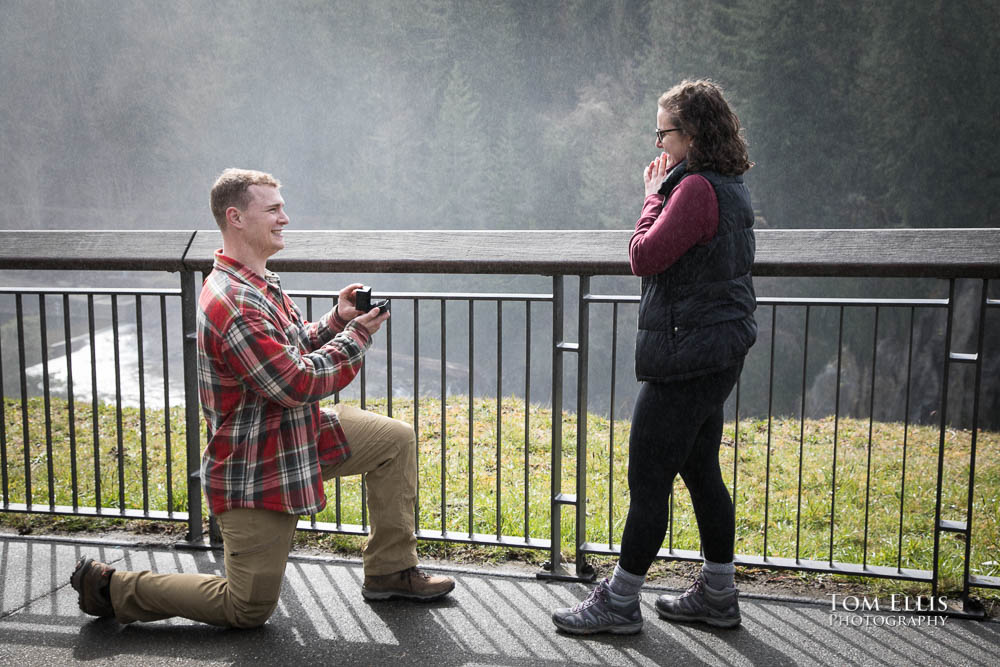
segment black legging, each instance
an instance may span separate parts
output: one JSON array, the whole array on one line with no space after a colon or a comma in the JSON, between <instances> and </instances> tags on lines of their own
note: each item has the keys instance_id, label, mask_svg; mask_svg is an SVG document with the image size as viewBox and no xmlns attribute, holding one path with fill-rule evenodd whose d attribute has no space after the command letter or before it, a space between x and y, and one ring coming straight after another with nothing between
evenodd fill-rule
<instances>
[{"instance_id":1,"label":"black legging","mask_svg":"<svg viewBox=\"0 0 1000 667\"><path fill-rule=\"evenodd\" d=\"M728 490L723 481L718 459L724 420L723 404L736 383L742 367L741 363L716 373L671 383L642 383L634 409L630 436L628 478L631 500L621 545L620 566L629 572L641 576L647 572L664 540L668 524L669 495L674 478L679 472L691 495L705 558L713 562L726 563L733 560L735 531L734 509Z\"/></svg>"}]
</instances>

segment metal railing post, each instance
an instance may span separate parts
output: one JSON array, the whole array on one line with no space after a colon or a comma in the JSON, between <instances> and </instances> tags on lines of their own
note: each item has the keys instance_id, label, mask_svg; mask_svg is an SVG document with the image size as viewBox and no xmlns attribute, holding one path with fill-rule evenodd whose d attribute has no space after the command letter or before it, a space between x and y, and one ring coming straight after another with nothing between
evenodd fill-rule
<instances>
[{"instance_id":1,"label":"metal railing post","mask_svg":"<svg viewBox=\"0 0 1000 667\"><path fill-rule=\"evenodd\" d=\"M202 499L200 479L200 436L201 420L197 380L197 342L196 319L197 305L194 272L184 270L180 273L181 285L181 310L182 318L185 409L188 504L188 529L187 540L192 542L200 539L203 535L202 522Z\"/></svg>"},{"instance_id":2,"label":"metal railing post","mask_svg":"<svg viewBox=\"0 0 1000 667\"><path fill-rule=\"evenodd\" d=\"M586 542L587 468L587 441L589 350L589 308L590 276L580 276L578 301L577 416L576 512L576 573L578 577L589 579L594 578L594 569L586 561L584 549Z\"/></svg>"},{"instance_id":3,"label":"metal railing post","mask_svg":"<svg viewBox=\"0 0 1000 667\"><path fill-rule=\"evenodd\" d=\"M564 341L564 282L562 276L553 276L553 319L552 402L551 493L550 560L543 565L547 573L537 573L539 578L579 581L594 579L593 570L585 562L586 436L586 393L587 361L578 359L577 396L577 467L574 494L562 493L562 454L563 354L567 352L582 353L586 346L588 324L586 320L586 305L584 299L589 287L589 277L580 277L580 309L578 313L578 332L581 342L573 343ZM561 568L561 510L563 505L575 506L575 574L567 574Z\"/></svg>"},{"instance_id":4,"label":"metal railing post","mask_svg":"<svg viewBox=\"0 0 1000 667\"><path fill-rule=\"evenodd\" d=\"M561 564L561 504L560 500L562 480L562 436L563 366L562 349L564 306L564 277L557 275L553 277L552 334L551 445L551 488L550 519L550 560L543 566L554 574L559 571Z\"/></svg>"},{"instance_id":5,"label":"metal railing post","mask_svg":"<svg viewBox=\"0 0 1000 667\"><path fill-rule=\"evenodd\" d=\"M949 377L952 347L951 343L956 294L955 278L949 281L948 307L946 311L946 320L942 375L938 459L936 477L936 497L934 522L933 561L932 565L931 592L932 599L936 599L938 595L940 538L942 530L941 511L944 468L944 451L946 438Z\"/></svg>"},{"instance_id":6,"label":"metal railing post","mask_svg":"<svg viewBox=\"0 0 1000 667\"><path fill-rule=\"evenodd\" d=\"M972 583L971 568L971 558L974 498L975 487L978 428L983 375L987 310L989 299L989 280L983 278L978 313L979 318L976 337L975 374L973 397L972 425L969 460L969 472L966 519L967 528L965 538L962 600L964 612L981 613L983 608L970 598L970 587Z\"/></svg>"},{"instance_id":7,"label":"metal railing post","mask_svg":"<svg viewBox=\"0 0 1000 667\"><path fill-rule=\"evenodd\" d=\"M975 353L954 353L952 339L957 306L956 278L951 278L950 283L946 330L938 459L934 535L933 567L932 571L931 592L932 600L939 596L940 572L940 537L943 532L960 534L965 543L961 598L963 603L963 614L980 617L984 614L982 606L970 597L970 558L972 534L972 518L975 476L977 428L979 405L979 396L983 359L983 340L985 332L988 281L983 281L982 300L980 304ZM947 418L949 373L952 363L975 364L975 382L973 394L972 439L970 444L968 492L966 514L963 521L942 519L942 500L944 481L945 446L948 422Z\"/></svg>"}]
</instances>

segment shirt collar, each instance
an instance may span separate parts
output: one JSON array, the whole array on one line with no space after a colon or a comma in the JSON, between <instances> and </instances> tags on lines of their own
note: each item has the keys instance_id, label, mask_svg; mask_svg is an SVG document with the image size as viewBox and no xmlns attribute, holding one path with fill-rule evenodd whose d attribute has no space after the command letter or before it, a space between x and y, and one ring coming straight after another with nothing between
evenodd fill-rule
<instances>
[{"instance_id":1,"label":"shirt collar","mask_svg":"<svg viewBox=\"0 0 1000 667\"><path fill-rule=\"evenodd\" d=\"M242 263L223 254L223 249L217 249L214 258L214 268L224 271L262 291L266 291L268 287L280 288L280 280L279 275L266 269L263 277Z\"/></svg>"}]
</instances>

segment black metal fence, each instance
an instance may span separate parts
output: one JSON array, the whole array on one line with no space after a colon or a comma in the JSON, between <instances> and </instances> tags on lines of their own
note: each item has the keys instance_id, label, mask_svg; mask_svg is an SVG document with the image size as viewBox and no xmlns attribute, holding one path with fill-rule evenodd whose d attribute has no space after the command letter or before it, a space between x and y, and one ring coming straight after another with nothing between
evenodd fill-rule
<instances>
[{"instance_id":1,"label":"black metal fence","mask_svg":"<svg viewBox=\"0 0 1000 667\"><path fill-rule=\"evenodd\" d=\"M977 488L976 467L984 368L996 368L1000 320L990 317L1000 305L1000 299L989 298L990 281L965 286L976 292L973 312L957 311L956 280L945 281L947 296L940 298L758 298L757 316L762 335L749 357L747 367L762 366L767 409L755 420L741 420L743 398L746 394L746 370L728 404L733 420L726 432L731 446L729 481L740 526L741 495L749 485L764 516L756 528L755 552L738 552L736 563L753 566L890 578L930 583L937 592L942 534L957 534L963 575L960 584L966 597L971 587L1000 588L1000 577L976 574L970 554L975 544L980 548L979 561L995 566L997 553L993 538L977 535L973 521L978 511L987 513L983 523L995 524L994 476ZM844 456L842 396L845 314L851 311L869 311L870 355L865 417L848 419L852 428L863 427L861 466L845 470L860 477L857 487L864 496L848 498L838 482L838 455ZM833 389L828 413L832 426L820 446L829 453L825 463L813 455L812 462L830 467L823 484L804 482L809 477L807 397L811 335L816 311L828 311L835 329ZM938 364L934 442L915 445L911 438L915 427L927 434L928 427L910 419L914 357L932 356ZM785 419L797 431L785 435L782 444L796 447L792 470L775 470L771 463L776 440L773 405L776 383L798 384L798 414ZM617 554L616 542L587 541L587 495L594 483L578 477L576 494L563 502L576 506L577 565L583 554ZM638 303L637 296L591 295L583 277L580 340L586 340L589 305L612 304L612 341L619 337L619 309ZM759 420L764 453L763 473L743 482L740 452L748 437L740 430ZM877 431L876 406L892 391L898 391L904 407L887 439ZM893 357L903 362L898 386L877 387L879 351L889 345L899 345ZM792 353L776 346L782 337L777 318L786 311L800 311L800 346ZM670 531L660 557L683 560L702 560L697 549L676 548L673 518L677 513L672 495ZM873 460L885 458L885 449L893 449L894 487L878 489L873 482ZM913 482L913 449L921 445L934 456L933 477ZM838 531L839 523L858 523L858 560L846 560L838 540L851 536ZM806 504L818 508L825 539L805 557L804 531L818 535L815 515L811 522L803 515ZM794 506L776 521L773 502L774 488L783 485L792 487ZM916 333L920 313L938 313L939 335L921 341ZM973 332L971 350L959 351L954 344L953 322L962 317ZM933 548L921 558L913 555L907 535L920 531L933 535ZM955 430L948 411L965 401L972 407L969 428ZM876 562L869 560L875 538L894 541L891 553ZM876 537L874 514L889 509L896 515L892 535L883 524ZM892 337L881 324L892 310L904 321ZM615 443L609 439L606 456L609 485L613 479ZM783 354L799 357L781 373L775 366ZM581 431L577 439L578 456L584 457L589 438ZM586 376L587 348L580 347L580 377ZM619 389L614 375L602 389L613 396ZM588 390L584 383L577 410L586 411ZM615 535L612 508L608 508L606 534ZM956 366L970 368L972 376L956 377ZM992 456L996 451L996 434L989 434ZM839 503L860 516L847 517ZM907 504L916 495L921 502Z\"/></svg>"},{"instance_id":2,"label":"black metal fence","mask_svg":"<svg viewBox=\"0 0 1000 667\"><path fill-rule=\"evenodd\" d=\"M995 547L982 521L995 512L995 476L977 478L977 449L984 438L991 454L1000 448L996 434L981 430L984 379L998 364L997 298L991 298L991 282L1000 272L1000 239L977 230L940 230L968 257L964 263L947 254L927 262L912 245L852 265L855 249L784 267L787 253L808 254L800 238L762 235L755 273L771 276L919 276L947 292L935 297L759 297L760 336L729 404L724 456L737 511L737 564L928 582L937 595L941 562L956 550L964 598L973 587L1000 588ZM356 384L337 398L413 422L418 438L418 535L422 539L549 550L548 577L588 578L588 554L615 554L627 505L627 407L637 385L630 376L637 297L634 293L594 294L592 281L626 273L615 246L589 232L566 232L546 246L566 249L563 263L523 256L539 239L530 232L497 239L506 254L500 265L488 247L480 260L471 245L461 260L447 260L448 249L413 253L414 243L379 265L330 257L325 269L472 274L448 284L475 285L478 274L550 274L551 292L388 291L394 314ZM192 234L180 256L152 260L101 256L101 233L69 252L50 248L46 234L0 232L2 268L84 268L79 282L100 283L101 267L179 271L178 289L0 287L0 403L1 511L185 521L192 541L202 540L203 512L198 476L202 426L196 383L195 316L198 277L210 262ZM330 484L328 510L300 522L301 529L352 534L367 533L363 483L339 479ZM670 529L661 557L700 560L692 515L681 494L673 494ZM336 292L290 291L311 320L335 304ZM914 378L934 380L932 412L913 411ZM284 270L323 269L293 252ZM575 571L563 567L564 533L573 544ZM139 243L146 257L156 257L155 238ZM936 367L933 374L914 375L915 362ZM963 411L964 429L955 429L955 411ZM846 345L845 338L870 341L867 347ZM931 548L915 539L933 534ZM882 405L903 405L895 414Z\"/></svg>"}]
</instances>

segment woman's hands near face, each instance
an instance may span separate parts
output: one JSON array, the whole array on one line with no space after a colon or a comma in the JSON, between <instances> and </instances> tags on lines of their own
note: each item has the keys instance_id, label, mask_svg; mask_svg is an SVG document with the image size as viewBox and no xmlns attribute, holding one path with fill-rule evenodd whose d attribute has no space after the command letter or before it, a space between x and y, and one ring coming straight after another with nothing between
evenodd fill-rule
<instances>
[{"instance_id":1,"label":"woman's hands near face","mask_svg":"<svg viewBox=\"0 0 1000 667\"><path fill-rule=\"evenodd\" d=\"M661 185L668 171L673 165L670 157L665 151L648 165L644 171L643 177L645 188L645 196L658 193Z\"/></svg>"}]
</instances>

